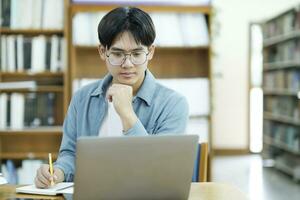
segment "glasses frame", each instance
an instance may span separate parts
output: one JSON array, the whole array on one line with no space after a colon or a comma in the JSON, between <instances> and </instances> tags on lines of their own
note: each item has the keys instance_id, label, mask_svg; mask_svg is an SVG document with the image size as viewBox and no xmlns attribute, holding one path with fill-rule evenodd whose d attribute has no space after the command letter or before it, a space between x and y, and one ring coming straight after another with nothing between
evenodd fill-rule
<instances>
[{"instance_id":1,"label":"glasses frame","mask_svg":"<svg viewBox=\"0 0 300 200\"><path fill-rule=\"evenodd\" d=\"M112 64L110 61L109 56L114 52L110 52L108 55L107 52L108 51L106 48L106 52L105 54L107 58L109 63L114 66L119 66L123 65L127 58L128 55L129 57L130 62L134 65L140 65L144 64L147 60L148 56L150 52L149 51L147 52L143 50L142 50L138 52L142 52L146 54L146 57L144 62L139 64L136 64L132 62L131 57L131 56L134 51L132 51L128 53L123 52L119 51L124 54L125 58L124 56L122 63L117 65L116 64Z\"/></svg>"}]
</instances>

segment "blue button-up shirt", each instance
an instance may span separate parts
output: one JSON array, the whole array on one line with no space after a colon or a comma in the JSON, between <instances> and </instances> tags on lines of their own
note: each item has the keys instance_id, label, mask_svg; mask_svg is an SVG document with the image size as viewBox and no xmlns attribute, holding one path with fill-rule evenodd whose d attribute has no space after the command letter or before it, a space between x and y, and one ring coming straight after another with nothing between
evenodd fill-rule
<instances>
[{"instance_id":1,"label":"blue button-up shirt","mask_svg":"<svg viewBox=\"0 0 300 200\"><path fill-rule=\"evenodd\" d=\"M188 118L188 106L186 98L172 90L165 87L158 83L150 71L146 70L145 78L135 97L133 99L133 107L138 119L138 120L125 134L129 136L142 135L165 134L177 134L184 133ZM75 164L76 142L80 136L97 136L99 132L99 128L103 121L107 110L108 104L105 98L106 91L112 81L112 77L109 73L101 80L95 82L84 87L75 93L71 101L63 126L63 136L58 158L54 166L62 169L65 175L65 181L73 181L73 177L75 172Z\"/></svg>"}]
</instances>

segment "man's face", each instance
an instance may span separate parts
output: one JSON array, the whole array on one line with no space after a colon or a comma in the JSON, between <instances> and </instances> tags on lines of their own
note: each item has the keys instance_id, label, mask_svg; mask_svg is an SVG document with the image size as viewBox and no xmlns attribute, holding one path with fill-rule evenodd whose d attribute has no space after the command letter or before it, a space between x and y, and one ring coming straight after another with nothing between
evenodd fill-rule
<instances>
[{"instance_id":1,"label":"man's face","mask_svg":"<svg viewBox=\"0 0 300 200\"><path fill-rule=\"evenodd\" d=\"M132 86L134 90L138 89L142 83L144 79L145 73L146 68L147 70L148 61L151 60L154 52L154 46L148 47L136 43L131 33L125 32L118 36L111 46L110 49L106 49L106 48L100 45L99 50L100 55L103 60L105 60L107 68L110 73L113 77L113 83L117 83ZM126 55L124 59L124 54Z\"/></svg>"}]
</instances>

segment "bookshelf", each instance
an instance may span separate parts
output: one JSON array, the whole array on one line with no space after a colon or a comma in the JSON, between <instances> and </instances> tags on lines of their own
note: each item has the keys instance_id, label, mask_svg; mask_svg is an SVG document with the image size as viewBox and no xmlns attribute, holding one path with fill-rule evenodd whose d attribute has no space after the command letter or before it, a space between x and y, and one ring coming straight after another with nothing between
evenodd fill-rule
<instances>
[{"instance_id":1,"label":"bookshelf","mask_svg":"<svg viewBox=\"0 0 300 200\"><path fill-rule=\"evenodd\" d=\"M137 4L136 6L149 13L153 20L156 27L157 37L159 37L159 28L155 22L152 14L161 13L175 13L179 15L183 15L188 14L192 15L202 14L205 18L205 30L207 30L208 39L208 43L200 43L196 45L189 45L184 43L172 45L156 44L155 56L153 58L149 63L149 68L156 78L161 79L190 78L204 78L208 79L209 85L209 96L211 96L211 46L209 41L210 35L210 23L212 12L212 8L210 5L206 6L201 6L197 5L193 6L171 5L149 5ZM118 6L113 4L87 3L83 1L79 3L74 2L70 4L69 33L69 50L70 54L69 61L70 65L69 72L69 79L70 91L74 89L74 81L81 79L98 79L103 77L107 72L105 64L99 57L97 48L98 42L94 35L84 37L84 35L76 36L79 31L76 27L76 20L79 14L95 15L97 20L97 21L92 28L87 26L87 34L94 33L96 34L97 30L96 26L100 20L100 16ZM212 122L211 117L211 98L209 98L209 112L200 116L208 120L208 141L211 147L212 136L211 131ZM86 37L91 38L95 38L93 42L88 41L84 43ZM167 33L170 34L170 30L163 30ZM91 22L96 21L92 18L89 18ZM212 150L210 153L210 157L212 157ZM202 133L193 133L197 135ZM177 28L172 31L176 32ZM79 42L75 42L78 38ZM199 27L201 24L199 21Z\"/></svg>"},{"instance_id":2,"label":"bookshelf","mask_svg":"<svg viewBox=\"0 0 300 200\"><path fill-rule=\"evenodd\" d=\"M300 81L300 15L299 6L288 10L268 20L263 23L263 77L264 109L263 120L264 118L263 129L263 157L266 159L271 159L275 161L274 167L279 170L291 175L296 180L300 180L300 176L299 172L300 166Z\"/></svg>"},{"instance_id":3,"label":"bookshelf","mask_svg":"<svg viewBox=\"0 0 300 200\"><path fill-rule=\"evenodd\" d=\"M0 63L0 88L2 83L6 83L23 81L28 82L34 82L37 86L33 88L5 88L0 89L0 104L3 103L3 96L5 96L4 101L7 108L7 99L11 99L13 94L20 94L23 98L23 102L17 102L24 105L21 107L24 112L31 114L23 116L22 126L16 128L7 122L14 120L6 109L6 114L0 113L0 118L6 115L6 123L3 127L3 121L0 130L0 164L6 160L13 160L17 163L23 160L32 159L38 159L47 160L49 151L56 157L60 146L62 135L62 126L64 117L69 103L68 74L68 56L67 52L68 36L68 14L69 0L52 0L14 1L0 0L2 4L1 13L2 23L0 27L1 48ZM34 61L35 57L42 58L40 51L45 54L42 67L34 69L34 65L42 64ZM15 50L11 50L8 38L12 38L15 45ZM36 42L38 47L34 47L36 38L42 38L47 43ZM12 107L20 107L11 102L11 108L10 112L14 111ZM17 59L13 63L10 59L11 54ZM31 45L30 49L25 48L26 41ZM30 64L25 68L26 62L30 57ZM43 119L47 113L47 120ZM52 52L61 52L56 55ZM53 18L53 12L57 13ZM38 49L34 53L34 48ZM29 122L25 119L30 118ZM51 68L53 62L54 68ZM66 52L64 56L62 52Z\"/></svg>"},{"instance_id":4,"label":"bookshelf","mask_svg":"<svg viewBox=\"0 0 300 200\"><path fill-rule=\"evenodd\" d=\"M79 4L73 2L69 0L62 0L64 4L63 21L65 25L60 28L49 28L45 27L39 28L34 27L20 28L20 24L16 24L14 28L4 27L0 27L0 35L5 38L22 36L22 38L43 36L41 40L52 41L53 36L64 38L66 54L65 57L65 67L61 70L49 70L49 66L46 70L29 70L22 66L20 68L26 70L19 70L17 62L15 63L17 70L12 70L7 66L3 67L1 58L0 67L0 85L5 82L26 81L35 81L38 85L33 88L26 88L0 89L0 107L1 105L1 94L11 95L15 93L25 95L44 95L50 93L55 94L54 109L55 121L52 126L41 126L18 129L13 129L9 127L0 130L0 162L11 159L18 161L28 159L47 159L47 153L52 152L56 158L62 137L62 125L65 114L73 92L73 84L75 80L88 78L97 79L101 78L107 73L105 63L98 57L97 42L90 44L78 44L74 43L74 38L73 31L74 26L73 22L77 13L90 13L107 12L120 5L107 4L103 5L83 2ZM208 79L209 85L209 96L211 96L211 71L210 67L211 57L211 47L209 39L207 43L200 43L196 45L161 45L157 46L154 59L151 62L149 67L152 73L158 78L204 78ZM210 24L212 9L210 5L206 6L192 5L194 6L170 5L144 5L140 4L135 6L139 7L147 12L154 13L200 14L204 16L205 26L208 39L210 38ZM209 143L211 143L211 128L212 124L210 110L209 113L200 116L208 120ZM51 2L54 0L32 0L39 1ZM87 30L96 34L97 29ZM26 4L27 0L23 0L21 4ZM97 23L101 20L98 18Z\"/></svg>"}]
</instances>

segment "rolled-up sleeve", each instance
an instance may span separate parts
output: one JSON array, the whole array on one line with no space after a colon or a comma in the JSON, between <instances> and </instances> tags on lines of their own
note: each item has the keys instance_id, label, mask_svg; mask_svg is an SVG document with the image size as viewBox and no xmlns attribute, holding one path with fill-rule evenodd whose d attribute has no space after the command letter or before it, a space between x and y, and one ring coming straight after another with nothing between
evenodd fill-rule
<instances>
[{"instance_id":1,"label":"rolled-up sleeve","mask_svg":"<svg viewBox=\"0 0 300 200\"><path fill-rule=\"evenodd\" d=\"M74 96L71 101L67 114L64 121L63 128L63 135L58 158L54 164L54 166L59 168L63 171L65 176L65 180L64 181L68 182L73 181L74 174L75 170L76 146L77 137L76 130L76 118L77 114L76 105L76 96Z\"/></svg>"},{"instance_id":2,"label":"rolled-up sleeve","mask_svg":"<svg viewBox=\"0 0 300 200\"><path fill-rule=\"evenodd\" d=\"M134 127L132 127L125 132L123 133L126 135L134 136L141 135L141 136L144 135L148 135L148 134L145 128L139 119L138 119L136 123L132 126Z\"/></svg>"}]
</instances>

